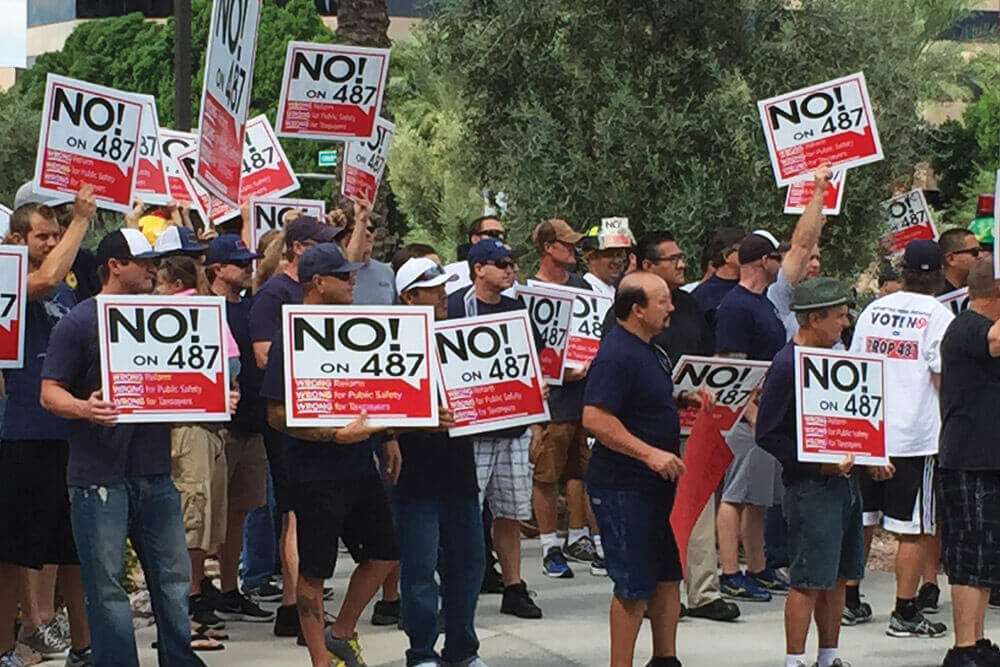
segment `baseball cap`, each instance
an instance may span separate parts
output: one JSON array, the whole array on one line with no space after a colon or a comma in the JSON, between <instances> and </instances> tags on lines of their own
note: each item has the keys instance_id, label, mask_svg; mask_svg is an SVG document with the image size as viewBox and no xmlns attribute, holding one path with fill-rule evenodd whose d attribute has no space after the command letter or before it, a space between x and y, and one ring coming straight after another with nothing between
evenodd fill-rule
<instances>
[{"instance_id":1,"label":"baseball cap","mask_svg":"<svg viewBox=\"0 0 1000 667\"><path fill-rule=\"evenodd\" d=\"M746 236L740 243L738 254L740 264L747 264L758 260L778 250L779 244L775 238L770 233L763 230L755 230Z\"/></svg>"},{"instance_id":2,"label":"baseball cap","mask_svg":"<svg viewBox=\"0 0 1000 667\"><path fill-rule=\"evenodd\" d=\"M486 263L510 256L513 252L505 244L497 239L487 238L479 241L470 247L467 256L467 260L470 264L477 263Z\"/></svg>"},{"instance_id":3,"label":"baseball cap","mask_svg":"<svg viewBox=\"0 0 1000 667\"><path fill-rule=\"evenodd\" d=\"M154 251L145 236L138 229L124 228L108 233L100 242L96 251L96 258L99 266L104 266L108 260L113 258L122 260L131 259L152 259L160 257L162 253Z\"/></svg>"},{"instance_id":4,"label":"baseball cap","mask_svg":"<svg viewBox=\"0 0 1000 667\"><path fill-rule=\"evenodd\" d=\"M206 251L207 247L198 241L194 232L191 228L170 225L159 234L153 247L156 252L163 254L173 253L194 254L200 254Z\"/></svg>"},{"instance_id":5,"label":"baseball cap","mask_svg":"<svg viewBox=\"0 0 1000 667\"><path fill-rule=\"evenodd\" d=\"M903 256L903 265L905 269L917 271L936 271L941 269L942 263L942 254L939 244L935 241L928 239L917 239L906 244Z\"/></svg>"},{"instance_id":6,"label":"baseball cap","mask_svg":"<svg viewBox=\"0 0 1000 667\"><path fill-rule=\"evenodd\" d=\"M238 262L261 258L261 254L250 251L238 234L226 233L218 236L210 241L205 258L205 264Z\"/></svg>"},{"instance_id":7,"label":"baseball cap","mask_svg":"<svg viewBox=\"0 0 1000 667\"><path fill-rule=\"evenodd\" d=\"M343 229L330 226L310 216L301 216L285 225L285 245L289 248L297 241L301 243L308 240L316 241L318 243L330 243L334 241L336 236Z\"/></svg>"},{"instance_id":8,"label":"baseball cap","mask_svg":"<svg viewBox=\"0 0 1000 667\"><path fill-rule=\"evenodd\" d=\"M560 241L573 244L577 243L585 236L581 233L573 230L567 222L563 220L554 218L540 222L533 229L531 235L532 241L536 248L541 246L545 243L556 241Z\"/></svg>"},{"instance_id":9,"label":"baseball cap","mask_svg":"<svg viewBox=\"0 0 1000 667\"><path fill-rule=\"evenodd\" d=\"M14 207L15 209L25 204L32 203L36 203L51 206L57 206L74 200L74 197L68 196L53 196L39 192L35 189L32 181L28 181L20 186L16 192L14 200Z\"/></svg>"},{"instance_id":10,"label":"baseball cap","mask_svg":"<svg viewBox=\"0 0 1000 667\"><path fill-rule=\"evenodd\" d=\"M402 293L410 289L442 285L447 282L458 279L458 274L447 274L441 266L427 257L411 258L402 264L396 273L395 280L397 292Z\"/></svg>"},{"instance_id":11,"label":"baseball cap","mask_svg":"<svg viewBox=\"0 0 1000 667\"><path fill-rule=\"evenodd\" d=\"M339 247L333 242L321 242L309 248L299 257L298 266L299 283L309 282L315 275L327 275L339 273L347 273L356 271L362 267L362 263L348 261Z\"/></svg>"},{"instance_id":12,"label":"baseball cap","mask_svg":"<svg viewBox=\"0 0 1000 667\"><path fill-rule=\"evenodd\" d=\"M792 311L805 311L845 304L849 301L847 291L837 280L827 277L818 277L803 281L794 288Z\"/></svg>"}]
</instances>

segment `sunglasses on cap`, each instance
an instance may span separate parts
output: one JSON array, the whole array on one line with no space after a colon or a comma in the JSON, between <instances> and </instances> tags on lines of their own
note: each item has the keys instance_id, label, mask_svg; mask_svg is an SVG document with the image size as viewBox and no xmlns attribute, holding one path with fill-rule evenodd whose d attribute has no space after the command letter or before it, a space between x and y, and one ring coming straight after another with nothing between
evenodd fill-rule
<instances>
[{"instance_id":1,"label":"sunglasses on cap","mask_svg":"<svg viewBox=\"0 0 1000 667\"><path fill-rule=\"evenodd\" d=\"M497 260L492 260L487 263L501 270L512 269L516 266L516 263L512 260L508 258L502 258Z\"/></svg>"},{"instance_id":2,"label":"sunglasses on cap","mask_svg":"<svg viewBox=\"0 0 1000 667\"><path fill-rule=\"evenodd\" d=\"M403 291L410 288L410 286L416 283L430 280L446 274L444 270L440 265L435 264L434 266L429 268L409 282L406 286Z\"/></svg>"},{"instance_id":3,"label":"sunglasses on cap","mask_svg":"<svg viewBox=\"0 0 1000 667\"><path fill-rule=\"evenodd\" d=\"M505 230L499 229L488 229L480 232L480 235L490 237L502 241L506 240L507 235Z\"/></svg>"}]
</instances>

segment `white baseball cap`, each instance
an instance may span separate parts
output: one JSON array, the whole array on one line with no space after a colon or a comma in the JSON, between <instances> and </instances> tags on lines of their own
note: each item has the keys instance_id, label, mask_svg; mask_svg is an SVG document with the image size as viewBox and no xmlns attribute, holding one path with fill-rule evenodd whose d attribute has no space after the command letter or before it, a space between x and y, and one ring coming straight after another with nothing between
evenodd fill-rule
<instances>
[{"instance_id":1,"label":"white baseball cap","mask_svg":"<svg viewBox=\"0 0 1000 667\"><path fill-rule=\"evenodd\" d=\"M397 270L395 281L397 290L400 294L410 289L442 285L447 282L458 279L457 275L446 273L442 267L431 259L426 257L416 257L408 260Z\"/></svg>"}]
</instances>

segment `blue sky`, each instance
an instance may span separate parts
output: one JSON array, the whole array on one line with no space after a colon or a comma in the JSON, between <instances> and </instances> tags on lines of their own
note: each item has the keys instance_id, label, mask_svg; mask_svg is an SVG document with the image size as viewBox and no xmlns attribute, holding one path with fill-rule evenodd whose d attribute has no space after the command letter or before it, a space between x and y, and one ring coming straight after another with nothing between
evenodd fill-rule
<instances>
[{"instance_id":1,"label":"blue sky","mask_svg":"<svg viewBox=\"0 0 1000 667\"><path fill-rule=\"evenodd\" d=\"M0 15L3 19L0 23L0 66L10 66L25 67L26 39L27 0L0 0Z\"/></svg>"}]
</instances>

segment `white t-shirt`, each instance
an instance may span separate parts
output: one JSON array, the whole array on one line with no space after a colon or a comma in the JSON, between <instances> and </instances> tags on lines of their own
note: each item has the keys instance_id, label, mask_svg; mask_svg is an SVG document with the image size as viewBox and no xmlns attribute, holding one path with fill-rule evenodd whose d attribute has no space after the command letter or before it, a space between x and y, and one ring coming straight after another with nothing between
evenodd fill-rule
<instances>
[{"instance_id":1,"label":"white t-shirt","mask_svg":"<svg viewBox=\"0 0 1000 667\"><path fill-rule=\"evenodd\" d=\"M615 297L615 286L607 284L595 275L589 272L588 272L583 275L583 279L591 286L592 290L600 294Z\"/></svg>"},{"instance_id":2,"label":"white t-shirt","mask_svg":"<svg viewBox=\"0 0 1000 667\"><path fill-rule=\"evenodd\" d=\"M446 274L458 276L458 278L445 283L446 294L450 295L472 284L471 282L469 265L467 261L457 261L446 265L443 267Z\"/></svg>"},{"instance_id":3,"label":"white t-shirt","mask_svg":"<svg viewBox=\"0 0 1000 667\"><path fill-rule=\"evenodd\" d=\"M681 290L690 293L701 284L701 280L693 281L685 284L680 287Z\"/></svg>"},{"instance_id":4,"label":"white t-shirt","mask_svg":"<svg viewBox=\"0 0 1000 667\"><path fill-rule=\"evenodd\" d=\"M884 358L886 446L890 456L917 456L937 454L940 418L937 390L932 383L931 374L941 372L940 344L946 329L954 318L953 313L933 296L904 291L898 291L875 300L868 305L858 318L850 351L876 354Z\"/></svg>"}]
</instances>

